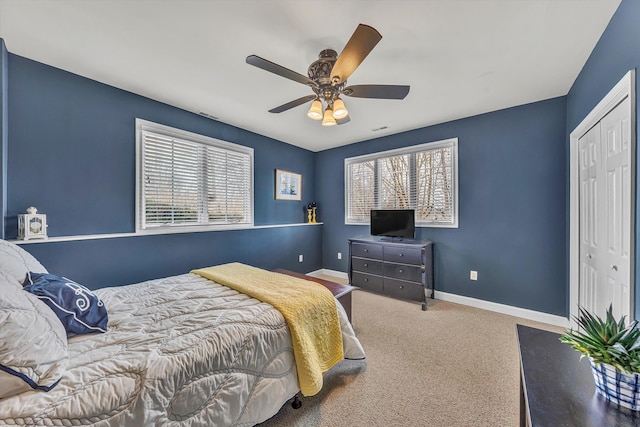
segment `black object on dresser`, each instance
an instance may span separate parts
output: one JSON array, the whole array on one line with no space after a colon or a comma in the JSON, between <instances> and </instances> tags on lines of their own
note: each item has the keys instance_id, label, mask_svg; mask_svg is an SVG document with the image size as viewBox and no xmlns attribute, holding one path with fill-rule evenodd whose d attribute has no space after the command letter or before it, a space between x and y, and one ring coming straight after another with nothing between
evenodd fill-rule
<instances>
[{"instance_id":1,"label":"black object on dresser","mask_svg":"<svg viewBox=\"0 0 640 427\"><path fill-rule=\"evenodd\" d=\"M426 310L426 292L430 289L430 297L434 298L433 241L423 240L371 237L349 238L349 264L348 271L350 284L366 290L398 298L422 302L422 310Z\"/></svg>"}]
</instances>

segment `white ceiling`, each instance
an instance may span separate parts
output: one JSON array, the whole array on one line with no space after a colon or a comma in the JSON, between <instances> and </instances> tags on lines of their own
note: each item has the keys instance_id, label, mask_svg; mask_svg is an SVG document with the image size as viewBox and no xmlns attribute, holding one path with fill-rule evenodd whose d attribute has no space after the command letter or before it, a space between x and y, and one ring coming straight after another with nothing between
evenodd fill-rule
<instances>
[{"instance_id":1,"label":"white ceiling","mask_svg":"<svg viewBox=\"0 0 640 427\"><path fill-rule=\"evenodd\" d=\"M206 112L224 122L313 151L321 150L566 94L619 4L621 0L289 0L0 0L0 35L10 52L193 112ZM331 48L340 52L360 22L375 27L384 37L349 79L349 84L410 84L410 93L403 101L344 98L352 119L348 124L327 128L306 117L307 104L279 114L268 113L269 109L312 93L308 87L246 64L245 57L253 53L304 75L321 50Z\"/></svg>"}]
</instances>

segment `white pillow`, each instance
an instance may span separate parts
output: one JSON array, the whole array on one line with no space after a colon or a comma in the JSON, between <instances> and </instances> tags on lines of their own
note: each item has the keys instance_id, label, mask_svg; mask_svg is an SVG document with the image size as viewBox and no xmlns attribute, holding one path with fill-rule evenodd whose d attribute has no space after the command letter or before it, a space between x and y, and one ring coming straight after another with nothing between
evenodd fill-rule
<instances>
[{"instance_id":1,"label":"white pillow","mask_svg":"<svg viewBox=\"0 0 640 427\"><path fill-rule=\"evenodd\" d=\"M35 296L10 283L0 276L0 399L33 389L48 391L57 385L65 370L69 360L67 342L65 329L53 311Z\"/></svg>"},{"instance_id":2,"label":"white pillow","mask_svg":"<svg viewBox=\"0 0 640 427\"><path fill-rule=\"evenodd\" d=\"M11 283L21 286L25 279L27 272L48 273L48 271L29 253L17 245L0 239L0 280L4 278Z\"/></svg>"}]
</instances>

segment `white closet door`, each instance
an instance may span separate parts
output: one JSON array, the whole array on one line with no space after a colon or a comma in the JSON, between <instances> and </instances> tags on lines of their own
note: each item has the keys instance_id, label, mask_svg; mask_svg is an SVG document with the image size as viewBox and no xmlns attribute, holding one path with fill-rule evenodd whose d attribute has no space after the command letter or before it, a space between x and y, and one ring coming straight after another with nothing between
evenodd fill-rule
<instances>
[{"instance_id":1,"label":"white closet door","mask_svg":"<svg viewBox=\"0 0 640 427\"><path fill-rule=\"evenodd\" d=\"M604 316L606 310L612 303L614 316L626 315L628 319L631 313L630 266L631 223L630 212L631 196L631 142L629 128L629 98L627 97L605 116L578 141L579 158L580 254L579 303L581 307L600 316Z\"/></svg>"},{"instance_id":2,"label":"white closet door","mask_svg":"<svg viewBox=\"0 0 640 427\"><path fill-rule=\"evenodd\" d=\"M602 229L598 225L599 214L598 207L599 194L602 194L602 183L599 179L599 167L601 163L600 122L579 139L579 162L580 192L579 196L580 204L580 278L579 301L580 306L591 312L599 312L598 302L603 300L603 296L598 293L600 289L597 284L602 280L598 277L599 269L599 243L602 239Z\"/></svg>"},{"instance_id":3,"label":"white closet door","mask_svg":"<svg viewBox=\"0 0 640 427\"><path fill-rule=\"evenodd\" d=\"M629 99L628 97L601 120L601 134L604 164L603 171L606 175L606 198L601 208L606 211L606 240L603 253L603 266L606 284L607 300L613 303L613 311L615 316L626 315L629 319L630 311L630 286L629 282L631 231L630 226L631 181L630 170L631 153L629 127Z\"/></svg>"}]
</instances>

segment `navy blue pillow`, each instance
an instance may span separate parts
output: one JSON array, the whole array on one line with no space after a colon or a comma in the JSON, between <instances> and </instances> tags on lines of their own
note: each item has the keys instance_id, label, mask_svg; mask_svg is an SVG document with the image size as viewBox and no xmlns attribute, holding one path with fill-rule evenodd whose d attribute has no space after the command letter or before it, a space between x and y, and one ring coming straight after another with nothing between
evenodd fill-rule
<instances>
[{"instance_id":1,"label":"navy blue pillow","mask_svg":"<svg viewBox=\"0 0 640 427\"><path fill-rule=\"evenodd\" d=\"M24 290L35 295L52 309L61 321L68 334L81 334L101 332L107 332L108 314L103 302L95 294L85 287L69 279L55 275L29 272L25 281Z\"/></svg>"}]
</instances>

